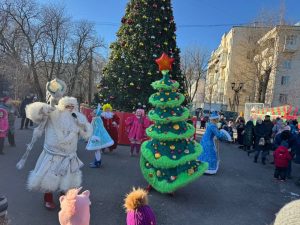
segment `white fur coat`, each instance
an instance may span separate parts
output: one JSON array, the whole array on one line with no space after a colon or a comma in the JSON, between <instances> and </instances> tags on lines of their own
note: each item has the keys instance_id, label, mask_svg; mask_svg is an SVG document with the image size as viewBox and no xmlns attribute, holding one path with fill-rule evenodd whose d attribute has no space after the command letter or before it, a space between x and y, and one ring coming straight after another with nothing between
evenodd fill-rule
<instances>
[{"instance_id":1,"label":"white fur coat","mask_svg":"<svg viewBox=\"0 0 300 225\"><path fill-rule=\"evenodd\" d=\"M36 135L41 136L44 130L45 132L45 138L43 150L39 158L33 171L31 171L28 180L28 190L36 190L44 192L53 192L59 190L66 191L71 188L80 187L81 183L81 173L80 168L84 165L77 156L77 144L79 136L81 136L85 139L88 139L92 133L92 127L84 115L76 111L74 112L78 118L75 119L68 110L61 111L44 103L37 102L27 106L26 111L26 116L36 123L41 123L46 120L47 120L44 127L37 127Z\"/></svg>"}]
</instances>

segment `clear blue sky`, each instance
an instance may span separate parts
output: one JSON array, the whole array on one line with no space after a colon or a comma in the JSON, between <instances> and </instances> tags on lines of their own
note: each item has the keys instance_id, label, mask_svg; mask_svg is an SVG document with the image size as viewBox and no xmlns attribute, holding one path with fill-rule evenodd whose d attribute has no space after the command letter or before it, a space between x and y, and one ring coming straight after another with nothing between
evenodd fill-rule
<instances>
[{"instance_id":1,"label":"clear blue sky","mask_svg":"<svg viewBox=\"0 0 300 225\"><path fill-rule=\"evenodd\" d=\"M281 0L173 0L173 6L175 21L177 25L177 37L178 45L182 50L188 46L193 46L198 45L210 51L216 48L220 41L222 34L230 30L231 26L190 27L186 27L181 25L209 25L232 24L238 24L252 22L261 9L278 11ZM46 3L52 2L61 4L65 6L68 13L74 19L86 19L95 22L97 30L100 36L104 38L106 44L108 45L116 39L116 32L120 25L120 21L125 12L126 3L130 0L38 0L39 2ZM295 22L300 21L300 0L285 0L285 10L286 18ZM103 25L108 23L112 25Z\"/></svg>"}]
</instances>

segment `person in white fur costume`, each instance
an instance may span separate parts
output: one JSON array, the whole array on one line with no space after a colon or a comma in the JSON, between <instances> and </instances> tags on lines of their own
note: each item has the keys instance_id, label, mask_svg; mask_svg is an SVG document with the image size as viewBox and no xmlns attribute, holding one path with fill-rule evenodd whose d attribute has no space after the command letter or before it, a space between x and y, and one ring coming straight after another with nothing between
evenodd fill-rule
<instances>
[{"instance_id":1,"label":"person in white fur costume","mask_svg":"<svg viewBox=\"0 0 300 225\"><path fill-rule=\"evenodd\" d=\"M87 140L92 135L92 127L84 115L78 112L78 104L76 98L70 97L64 97L59 100L57 107L51 106L45 103L38 102L30 104L26 108L26 114L31 120L40 125L34 130L32 142L27 146L27 151L21 160L17 165L19 169L23 167L27 157L34 143L38 137L42 136L44 130L45 132L45 139L42 153L41 153L34 169L30 173L27 186L29 190L35 190L45 192L44 199L46 208L51 209L55 208L52 192L59 191L65 192L72 188L78 188L81 186L82 176L80 168L84 165L77 156L77 144L79 136L80 136Z\"/></svg>"}]
</instances>

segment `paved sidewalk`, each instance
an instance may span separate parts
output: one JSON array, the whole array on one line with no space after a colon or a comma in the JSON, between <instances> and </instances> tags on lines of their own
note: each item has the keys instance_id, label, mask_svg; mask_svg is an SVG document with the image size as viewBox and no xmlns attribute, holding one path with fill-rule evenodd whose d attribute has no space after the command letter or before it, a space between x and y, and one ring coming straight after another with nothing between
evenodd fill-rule
<instances>
[{"instance_id":1,"label":"paved sidewalk","mask_svg":"<svg viewBox=\"0 0 300 225\"><path fill-rule=\"evenodd\" d=\"M214 176L203 176L194 182L176 192L174 197L151 191L149 198L150 204L156 215L158 225L255 225L271 224L277 211L287 202L299 198L300 188L294 184L293 179L286 182L278 182L273 180L273 165L254 164L252 157L248 157L245 152L237 148L237 144L222 144L220 149L221 165L219 173ZM83 188L91 191L91 225L121 225L126 224L126 215L123 208L123 199L126 193L134 186L146 187L147 184L140 172L138 157L129 157L129 146L119 146L115 152L103 154L103 166L99 169L90 169L86 165L83 169ZM16 148L5 146L5 155L0 157L0 169L1 173L0 192L8 197L9 207L8 211L13 225L58 225L57 210L51 212L43 208L42 199L44 195L40 193L26 191L26 181L29 171L33 169L40 152L43 143L42 139L36 144L23 170L19 171L14 166L25 151L25 145L31 138L32 130L16 130ZM84 150L85 143L80 141L78 154L80 159L87 165L93 158L93 154ZM300 174L300 168L295 164L293 174Z\"/></svg>"}]
</instances>

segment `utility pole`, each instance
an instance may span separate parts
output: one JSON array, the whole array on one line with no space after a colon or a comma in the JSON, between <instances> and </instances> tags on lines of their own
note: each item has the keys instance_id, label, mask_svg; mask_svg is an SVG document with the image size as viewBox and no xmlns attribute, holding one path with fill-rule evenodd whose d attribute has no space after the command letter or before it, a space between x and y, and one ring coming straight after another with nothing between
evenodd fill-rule
<instances>
[{"instance_id":1,"label":"utility pole","mask_svg":"<svg viewBox=\"0 0 300 225\"><path fill-rule=\"evenodd\" d=\"M89 77L88 81L89 79L88 90L88 101L89 105L90 105L92 101L93 87L93 67L92 63L93 65L92 49L90 49L90 53L89 68Z\"/></svg>"}]
</instances>

